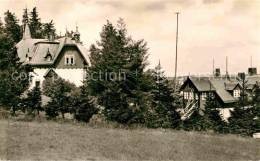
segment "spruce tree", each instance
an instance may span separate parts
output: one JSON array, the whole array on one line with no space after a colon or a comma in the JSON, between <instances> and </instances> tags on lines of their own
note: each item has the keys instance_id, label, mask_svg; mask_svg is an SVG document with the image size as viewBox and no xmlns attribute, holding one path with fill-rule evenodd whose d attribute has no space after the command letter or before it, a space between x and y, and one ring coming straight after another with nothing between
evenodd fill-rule
<instances>
[{"instance_id":1,"label":"spruce tree","mask_svg":"<svg viewBox=\"0 0 260 161\"><path fill-rule=\"evenodd\" d=\"M84 85L80 87L80 92L78 93L73 97L71 97L71 99L72 105L71 110L74 115L75 119L79 120L80 121L89 122L92 116L98 112L98 110L93 103L94 102L90 100L88 92L86 86L84 86Z\"/></svg>"},{"instance_id":2,"label":"spruce tree","mask_svg":"<svg viewBox=\"0 0 260 161\"><path fill-rule=\"evenodd\" d=\"M3 14L5 14L4 21L5 19L5 33L10 36L15 43L17 43L21 40L22 36L22 31L20 26L19 25L19 21L15 15L13 12L12 14L9 10Z\"/></svg>"},{"instance_id":3,"label":"spruce tree","mask_svg":"<svg viewBox=\"0 0 260 161\"><path fill-rule=\"evenodd\" d=\"M53 20L52 20L48 23L44 23L43 26L43 32L44 36L48 36L48 38L51 34L54 35L55 35L56 29L55 29Z\"/></svg>"},{"instance_id":4,"label":"spruce tree","mask_svg":"<svg viewBox=\"0 0 260 161\"><path fill-rule=\"evenodd\" d=\"M39 86L35 86L34 88L27 93L27 98L23 101L25 101L26 109L27 109L29 114L32 115L36 114L35 113L35 109L36 110L38 115L39 115L39 112L43 110L41 103L42 103L41 94L41 90Z\"/></svg>"},{"instance_id":5,"label":"spruce tree","mask_svg":"<svg viewBox=\"0 0 260 161\"><path fill-rule=\"evenodd\" d=\"M44 38L43 31L42 32L42 27L41 18L39 18L39 15L36 7L35 6L30 14L29 25L31 33L32 38Z\"/></svg>"},{"instance_id":6,"label":"spruce tree","mask_svg":"<svg viewBox=\"0 0 260 161\"><path fill-rule=\"evenodd\" d=\"M206 99L205 107L203 110L204 117L203 115L204 123L203 122L205 129L210 129L215 131L216 132L223 133L227 133L228 132L227 128L226 123L222 118L219 111L217 109L218 107L214 99L215 99L213 93L209 93Z\"/></svg>"},{"instance_id":7,"label":"spruce tree","mask_svg":"<svg viewBox=\"0 0 260 161\"><path fill-rule=\"evenodd\" d=\"M147 64L147 49L146 44L143 40L135 41L130 37L128 37L126 27L124 22L121 18L118 22L117 27L113 26L108 20L104 26L100 34L101 40L95 45L91 45L90 52L91 67L89 69L89 74L103 72L99 75L97 74L88 80L88 86L92 95L97 96L99 105L106 107L104 111L103 111L109 120L117 121L121 123L141 123L145 122L143 115L146 111L148 103L147 101L149 88L145 80L145 74L144 69Z\"/></svg>"},{"instance_id":8,"label":"spruce tree","mask_svg":"<svg viewBox=\"0 0 260 161\"><path fill-rule=\"evenodd\" d=\"M50 114L56 114L56 110L57 110L61 113L63 118L65 113L69 112L70 104L70 95L72 90L75 90L75 85L69 82L62 79L63 78L53 79L52 78L44 80L43 85L43 94L51 98L52 101L48 103L45 109L45 110L49 111Z\"/></svg>"},{"instance_id":9,"label":"spruce tree","mask_svg":"<svg viewBox=\"0 0 260 161\"><path fill-rule=\"evenodd\" d=\"M256 116L256 119L260 119L260 88L258 84L256 84L255 90L253 95L253 99L252 100L251 105L253 109L252 108L253 112L255 118Z\"/></svg>"},{"instance_id":10,"label":"spruce tree","mask_svg":"<svg viewBox=\"0 0 260 161\"><path fill-rule=\"evenodd\" d=\"M154 115L155 119L155 127L172 128L179 128L181 122L181 118L179 113L175 109L178 108L177 101L178 97L174 95L173 89L169 81L165 76L161 66L160 63L156 67L153 73L154 83L152 93L153 99L152 103L153 109L154 109L156 114Z\"/></svg>"},{"instance_id":11,"label":"spruce tree","mask_svg":"<svg viewBox=\"0 0 260 161\"><path fill-rule=\"evenodd\" d=\"M228 118L230 131L233 133L243 135L248 135L252 136L253 133L257 131L259 127L257 129L257 123L254 116L253 108L245 108L243 107L244 103L241 97L239 101L236 105L233 111L230 111L231 116Z\"/></svg>"},{"instance_id":12,"label":"spruce tree","mask_svg":"<svg viewBox=\"0 0 260 161\"><path fill-rule=\"evenodd\" d=\"M19 109L19 105L21 102L21 96L24 92L28 88L30 79L29 72L32 71L31 67L27 65L23 65L19 60L17 50L15 47L15 41L18 37L13 29L18 29L16 17L8 11L6 13L5 22L8 23L3 26L0 23L0 27L4 30L0 30L0 97L0 104L7 109L12 111L13 114L15 114L16 110Z\"/></svg>"}]
</instances>

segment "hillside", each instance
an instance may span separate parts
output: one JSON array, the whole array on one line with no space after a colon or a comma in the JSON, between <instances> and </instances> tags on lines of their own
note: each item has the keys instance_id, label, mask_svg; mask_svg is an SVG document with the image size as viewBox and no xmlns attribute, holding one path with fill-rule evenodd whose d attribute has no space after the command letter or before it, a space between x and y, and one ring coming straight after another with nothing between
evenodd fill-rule
<instances>
[{"instance_id":1,"label":"hillside","mask_svg":"<svg viewBox=\"0 0 260 161\"><path fill-rule=\"evenodd\" d=\"M260 140L250 138L246 138L229 135L217 135L205 133L178 131L158 129L137 129L103 128L105 127L97 128L89 127L84 124L77 123L74 125L70 123L58 123L49 121L41 122L28 122L3 119L0 119L0 160L76 160L74 159L83 160L143 160L230 160L260 160L260 154L259 150L260 144Z\"/></svg>"}]
</instances>

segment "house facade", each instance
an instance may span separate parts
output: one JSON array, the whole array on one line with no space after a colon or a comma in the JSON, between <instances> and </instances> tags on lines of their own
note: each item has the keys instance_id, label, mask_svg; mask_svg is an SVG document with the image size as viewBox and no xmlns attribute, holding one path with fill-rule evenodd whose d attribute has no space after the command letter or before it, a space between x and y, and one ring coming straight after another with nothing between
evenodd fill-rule
<instances>
[{"instance_id":1,"label":"house facade","mask_svg":"<svg viewBox=\"0 0 260 161\"><path fill-rule=\"evenodd\" d=\"M233 107L234 105L239 99L242 88L239 79L232 80L222 77L188 77L181 87L180 90L183 96L183 101L184 107L186 106L188 102L192 102L197 104L196 106L200 108L203 108L206 102L207 97L212 97L216 105L216 107L221 107L226 108Z\"/></svg>"},{"instance_id":2,"label":"house facade","mask_svg":"<svg viewBox=\"0 0 260 161\"><path fill-rule=\"evenodd\" d=\"M28 64L32 66L34 70L31 74L32 78L30 88L33 88L36 84L41 86L44 79L53 75L58 76L68 81L73 83L77 86L82 85L85 75L86 70L90 63L87 50L80 41L80 34L77 27L72 39L66 36L58 39L54 39L52 35L47 39L36 39L32 38L28 24L28 20L26 20L24 25L24 29L23 36L22 40L16 45L18 54L20 61L24 64Z\"/></svg>"}]
</instances>

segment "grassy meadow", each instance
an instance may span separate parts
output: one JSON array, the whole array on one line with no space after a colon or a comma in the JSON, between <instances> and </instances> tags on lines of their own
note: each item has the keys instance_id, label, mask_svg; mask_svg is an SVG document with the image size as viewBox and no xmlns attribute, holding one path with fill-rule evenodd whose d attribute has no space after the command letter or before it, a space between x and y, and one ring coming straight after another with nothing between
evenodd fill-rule
<instances>
[{"instance_id":1,"label":"grassy meadow","mask_svg":"<svg viewBox=\"0 0 260 161\"><path fill-rule=\"evenodd\" d=\"M220 135L208 133L192 132L170 130L158 129L136 128L131 129L110 127L97 127L71 121L65 122L57 122L44 120L38 121L27 121L9 118L0 118L0 160L179 160L237 160L260 160L260 140L247 137L242 137L231 135Z\"/></svg>"}]
</instances>

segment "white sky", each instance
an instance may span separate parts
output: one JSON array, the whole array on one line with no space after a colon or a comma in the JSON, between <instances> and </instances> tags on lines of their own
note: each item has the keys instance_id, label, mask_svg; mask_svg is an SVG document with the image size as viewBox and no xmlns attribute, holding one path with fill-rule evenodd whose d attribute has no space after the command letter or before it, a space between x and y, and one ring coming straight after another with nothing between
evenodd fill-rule
<instances>
[{"instance_id":1,"label":"white sky","mask_svg":"<svg viewBox=\"0 0 260 161\"><path fill-rule=\"evenodd\" d=\"M139 39L143 39L148 42L150 67L154 67L160 59L166 73L170 76L174 76L175 50L176 22L176 15L173 13L180 11L179 20L178 75L197 73L208 73L212 72L212 65L213 57L215 60L215 67L221 68L221 72L225 73L225 59L227 55L229 62L228 69L230 73L235 73L247 70L250 65L250 57L253 56L253 66L260 68L260 0L170 0L166 1L152 0L110 1L106 0L95 1L89 0L85 1L67 0L60 1L56 0L26 0L22 1L4 0L0 0L0 16L3 21L4 12L8 10L15 12L20 20L25 6L31 11L33 7L37 7L43 22L49 22L53 18L58 35L60 31L64 34L66 26L70 30L74 30L77 21L84 46L87 48L98 40L102 27L108 20L115 24L119 17L123 17L127 25L128 32L135 40Z\"/></svg>"}]
</instances>

